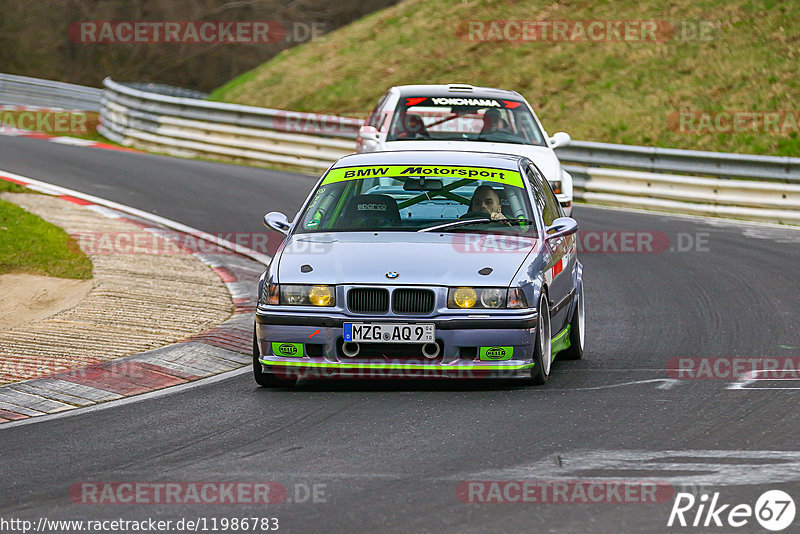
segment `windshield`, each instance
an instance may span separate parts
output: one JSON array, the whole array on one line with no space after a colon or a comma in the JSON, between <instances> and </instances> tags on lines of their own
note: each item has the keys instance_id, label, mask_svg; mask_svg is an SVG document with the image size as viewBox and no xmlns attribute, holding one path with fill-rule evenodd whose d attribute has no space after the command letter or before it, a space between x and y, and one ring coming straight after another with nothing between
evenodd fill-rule
<instances>
[{"instance_id":1,"label":"windshield","mask_svg":"<svg viewBox=\"0 0 800 534\"><path fill-rule=\"evenodd\" d=\"M328 172L301 216L296 233L343 231L417 231L443 224L471 219L485 219L475 224L456 225L440 230L446 232L498 232L536 237L536 227L525 187L525 182L517 171L502 169L454 166L405 165L401 166L367 166L334 168Z\"/></svg>"},{"instance_id":2,"label":"windshield","mask_svg":"<svg viewBox=\"0 0 800 534\"><path fill-rule=\"evenodd\" d=\"M391 123L387 141L419 140L472 141L506 143L545 146L544 138L528 106L522 101L503 100L491 98L459 97L405 97L400 99Z\"/></svg>"}]
</instances>

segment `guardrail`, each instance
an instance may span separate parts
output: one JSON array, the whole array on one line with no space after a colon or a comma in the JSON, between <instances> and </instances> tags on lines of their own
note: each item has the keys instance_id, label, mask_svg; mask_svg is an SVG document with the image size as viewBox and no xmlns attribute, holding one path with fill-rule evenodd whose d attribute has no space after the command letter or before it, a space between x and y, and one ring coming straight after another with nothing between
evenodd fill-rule
<instances>
[{"instance_id":1,"label":"guardrail","mask_svg":"<svg viewBox=\"0 0 800 534\"><path fill-rule=\"evenodd\" d=\"M589 176L581 189L574 192L577 198L589 203L699 215L713 216L796 225L800 224L800 184L764 181L712 178L600 168L589 168L582 171ZM575 168L566 166L573 173Z\"/></svg>"},{"instance_id":2,"label":"guardrail","mask_svg":"<svg viewBox=\"0 0 800 534\"><path fill-rule=\"evenodd\" d=\"M570 145L556 150L561 160L595 166L619 167L646 170L652 172L663 171L715 176L793 182L800 182L800 158L765 156L636 146L580 141L573 141Z\"/></svg>"},{"instance_id":3,"label":"guardrail","mask_svg":"<svg viewBox=\"0 0 800 534\"><path fill-rule=\"evenodd\" d=\"M54 81L7 74L0 74L0 105L30 106L100 112L102 89Z\"/></svg>"},{"instance_id":4,"label":"guardrail","mask_svg":"<svg viewBox=\"0 0 800 534\"><path fill-rule=\"evenodd\" d=\"M568 146L556 150L560 158L574 178L575 197L586 202L703 215L711 215L800 225L800 158L749 155L644 147L581 141L574 141ZM337 158L352 151L361 120L212 102L153 93L105 79L99 132L117 142L184 156L199 156L284 165L317 172L326 168ZM325 135L293 133L292 124L314 122L329 127Z\"/></svg>"},{"instance_id":5,"label":"guardrail","mask_svg":"<svg viewBox=\"0 0 800 534\"><path fill-rule=\"evenodd\" d=\"M135 146L177 155L195 157L200 156L254 163L277 164L315 171L324 170L336 159L354 150L354 141L362 121L343 117L320 115L214 102L147 92L106 78L103 83L105 88L102 99L100 133L120 144ZM327 135L311 135L293 132L293 125L307 124L311 121L320 124Z\"/></svg>"},{"instance_id":6,"label":"guardrail","mask_svg":"<svg viewBox=\"0 0 800 534\"><path fill-rule=\"evenodd\" d=\"M766 156L646 147L579 141L574 141L568 146L556 150L566 170L574 176L574 197L589 203L663 211L798 225L800 221L800 158Z\"/></svg>"}]
</instances>

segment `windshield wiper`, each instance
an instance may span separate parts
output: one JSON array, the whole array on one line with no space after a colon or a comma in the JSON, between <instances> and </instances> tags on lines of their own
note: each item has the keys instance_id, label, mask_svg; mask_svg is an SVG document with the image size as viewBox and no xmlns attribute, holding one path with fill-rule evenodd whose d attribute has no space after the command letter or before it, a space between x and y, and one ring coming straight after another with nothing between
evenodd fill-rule
<instances>
[{"instance_id":1,"label":"windshield wiper","mask_svg":"<svg viewBox=\"0 0 800 534\"><path fill-rule=\"evenodd\" d=\"M482 224L501 223L509 226L515 223L519 225L527 224L531 225L535 225L535 221L530 219L520 218L522 219L491 219L488 217L483 218L476 218L450 222L420 229L416 232L426 232L449 229L476 224Z\"/></svg>"}]
</instances>

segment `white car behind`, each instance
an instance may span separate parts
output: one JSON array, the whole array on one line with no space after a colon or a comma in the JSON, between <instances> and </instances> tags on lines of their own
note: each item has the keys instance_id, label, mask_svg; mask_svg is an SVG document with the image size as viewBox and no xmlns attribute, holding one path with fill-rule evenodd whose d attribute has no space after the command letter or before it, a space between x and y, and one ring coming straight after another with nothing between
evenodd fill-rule
<instances>
[{"instance_id":1,"label":"white car behind","mask_svg":"<svg viewBox=\"0 0 800 534\"><path fill-rule=\"evenodd\" d=\"M535 162L550 183L565 213L571 217L573 196L572 178L562 167L553 149L568 145L571 136L561 131L549 137L529 104L518 92L459 84L443 85L409 85L392 87L380 100L359 132L356 152L407 150L448 150L501 153L526 156Z\"/></svg>"}]
</instances>

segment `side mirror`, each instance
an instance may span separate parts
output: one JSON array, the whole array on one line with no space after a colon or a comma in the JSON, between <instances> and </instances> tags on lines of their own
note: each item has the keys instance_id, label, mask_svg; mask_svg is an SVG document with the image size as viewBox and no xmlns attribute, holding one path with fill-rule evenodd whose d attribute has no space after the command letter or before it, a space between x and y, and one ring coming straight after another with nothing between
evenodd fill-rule
<instances>
[{"instance_id":1,"label":"side mirror","mask_svg":"<svg viewBox=\"0 0 800 534\"><path fill-rule=\"evenodd\" d=\"M358 136L362 139L360 140L368 141L378 141L380 131L373 126L365 125L360 128Z\"/></svg>"},{"instance_id":2,"label":"side mirror","mask_svg":"<svg viewBox=\"0 0 800 534\"><path fill-rule=\"evenodd\" d=\"M373 126L365 125L360 128L357 140L356 141L356 152L368 152L375 151L378 147L380 136L380 131Z\"/></svg>"},{"instance_id":3,"label":"side mirror","mask_svg":"<svg viewBox=\"0 0 800 534\"><path fill-rule=\"evenodd\" d=\"M549 140L550 144L553 149L568 146L571 140L571 138L569 134L565 132L556 132Z\"/></svg>"},{"instance_id":4,"label":"side mirror","mask_svg":"<svg viewBox=\"0 0 800 534\"><path fill-rule=\"evenodd\" d=\"M578 229L578 222L569 217L560 217L555 220L552 225L548 226L545 231L547 240L551 239L571 235L576 233Z\"/></svg>"},{"instance_id":5,"label":"side mirror","mask_svg":"<svg viewBox=\"0 0 800 534\"><path fill-rule=\"evenodd\" d=\"M266 227L280 232L287 235L291 226L285 214L278 212L270 212L264 216L263 222Z\"/></svg>"}]
</instances>

